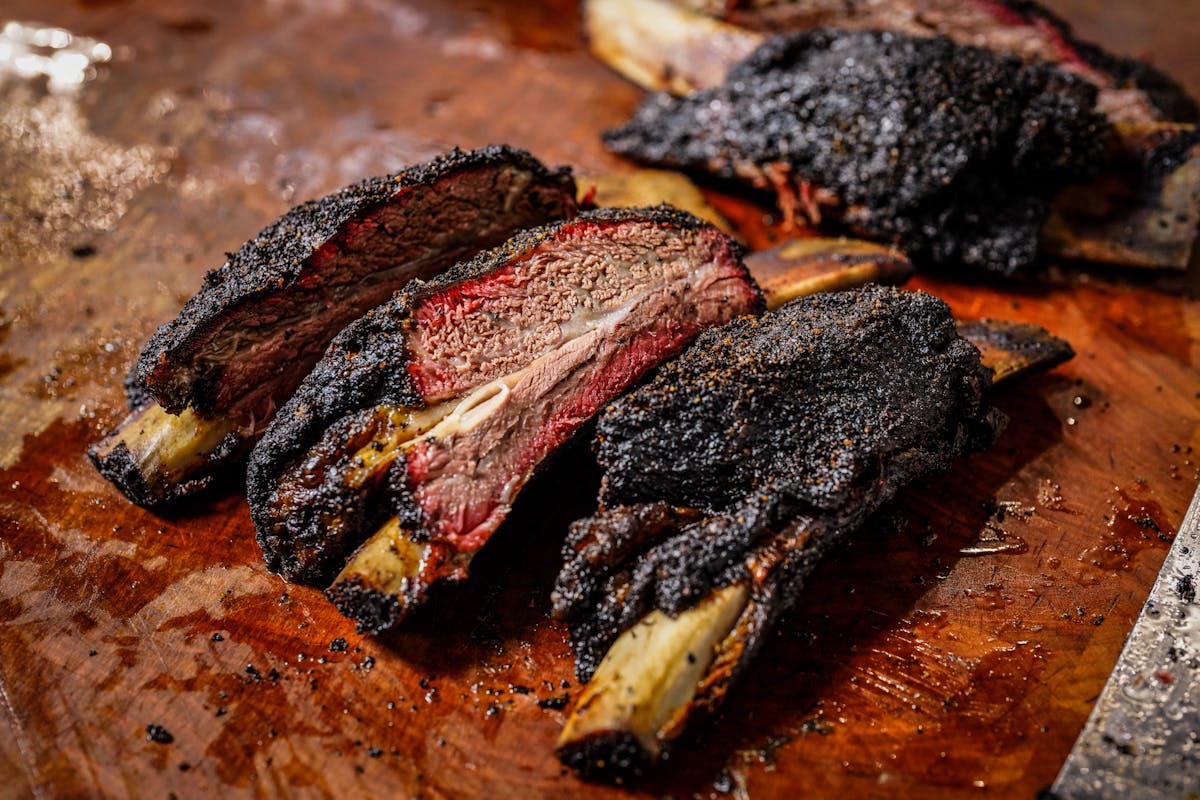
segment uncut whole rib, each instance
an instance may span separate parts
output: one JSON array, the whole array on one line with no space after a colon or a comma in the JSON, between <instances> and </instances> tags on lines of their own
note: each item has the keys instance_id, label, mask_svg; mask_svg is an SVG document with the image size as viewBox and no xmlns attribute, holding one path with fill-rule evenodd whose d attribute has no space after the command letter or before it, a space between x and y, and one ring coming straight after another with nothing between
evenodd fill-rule
<instances>
[{"instance_id":1,"label":"uncut whole rib","mask_svg":"<svg viewBox=\"0 0 1200 800\"><path fill-rule=\"evenodd\" d=\"M716 705L781 614L799 597L812 568L906 486L950 467L955 459L990 445L1004 419L983 397L992 380L1060 362L1071 355L1070 347L1033 326L989 322L957 327L945 303L929 295L879 287L800 299L760 318L744 318L705 333L650 381L608 407L597 422L596 451L604 472L599 513L572 526L554 593L554 613L569 623L579 678L589 680L560 739L560 757L586 776L620 777L639 772L682 729L693 709ZM993 370L963 333L980 342Z\"/></svg>"},{"instance_id":2,"label":"uncut whole rib","mask_svg":"<svg viewBox=\"0 0 1200 800\"><path fill-rule=\"evenodd\" d=\"M1015 55L1027 62L1050 62L1094 84L1099 91L1097 107L1113 122L1196 121L1200 116L1195 102L1175 81L1146 62L1117 55L1079 38L1065 20L1032 0L737 0L714 3L701 0L680 3L750 29L770 33L825 27L859 30L886 30L916 35L945 36L957 42Z\"/></svg>"},{"instance_id":3,"label":"uncut whole rib","mask_svg":"<svg viewBox=\"0 0 1200 800\"><path fill-rule=\"evenodd\" d=\"M1095 110L1096 87L1048 64L1032 64L981 48L961 46L941 37L918 37L893 32L816 30L770 38L731 69L722 84L679 97L660 92L649 96L628 123L603 135L608 149L649 164L706 172L774 191L786 216L805 215L814 224L827 216L859 234L901 245L914 262L1012 277L1032 266L1053 197L1065 186L1093 178L1105 162L1110 131L1104 117Z\"/></svg>"}]
</instances>

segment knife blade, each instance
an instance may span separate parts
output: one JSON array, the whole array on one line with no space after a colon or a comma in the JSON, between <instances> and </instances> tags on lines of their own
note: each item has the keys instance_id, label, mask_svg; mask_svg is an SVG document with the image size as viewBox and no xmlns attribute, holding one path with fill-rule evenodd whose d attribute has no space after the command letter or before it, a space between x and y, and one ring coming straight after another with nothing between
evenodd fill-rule
<instances>
[{"instance_id":1,"label":"knife blade","mask_svg":"<svg viewBox=\"0 0 1200 800\"><path fill-rule=\"evenodd\" d=\"M1200 797L1200 606L1197 602L1197 587L1200 583L1200 490L1199 486L1153 587L1116 664L1083 729L1048 794L1063 799L1111 797L1173 800Z\"/></svg>"}]
</instances>

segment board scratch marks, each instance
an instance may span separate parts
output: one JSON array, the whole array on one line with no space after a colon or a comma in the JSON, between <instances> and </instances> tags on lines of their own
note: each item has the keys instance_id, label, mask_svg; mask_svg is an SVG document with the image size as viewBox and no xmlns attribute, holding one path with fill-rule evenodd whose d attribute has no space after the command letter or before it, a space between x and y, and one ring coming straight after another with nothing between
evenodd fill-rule
<instances>
[{"instance_id":1,"label":"board scratch marks","mask_svg":"<svg viewBox=\"0 0 1200 800\"><path fill-rule=\"evenodd\" d=\"M86 86L89 129L128 148L147 141L178 152L166 179L129 196L127 213L106 231L40 238L29 221L16 234L40 247L4 262L0 355L1 447L16 441L21 456L0 472L0 673L3 789L37 798L86 795L88 759L110 795L322 794L326 787L354 796L497 796L615 800L630 793L563 778L552 752L562 713L537 702L578 693L563 629L544 620L564 529L596 498L587 453L561 462L480 555L472 581L385 638L359 637L316 592L265 575L237 480L175 516L154 516L125 503L86 463L85 448L124 413L121 380L146 335L177 312L214 260L293 204L362 177L415 163L452 144L471 147L506 141L597 175L629 168L602 148L597 133L625 119L643 94L584 51L575 0L411 1L425 27L397 47L388 3L189 4L179 0L132 0L122 5L45 0L4 0L5 15L44 20L130 47L131 57ZM1168 547L1155 536L1126 569L1102 570L1074 559L1102 538L1118 484L1161 506L1163 527L1178 526L1196 480L1200 430L1196 349L1200 303L1151 277L1054 266L1044 282L1003 290L920 275L913 284L947 299L961 318L986 316L1045 324L1080 352L1069 369L997 394L1011 424L994 449L902 503L903 526L832 563L721 717L644 789L647 796L707 796L729 758L737 784L751 797L903 795L919 799L975 797L980 779L991 793L1030 797L1053 780L1106 677ZM999 685L1029 686L1015 715L1013 758L997 760L952 727L977 724L981 698L960 697L962 713L936 712L942 731L901 702L882 714L849 679L865 666L894 679L898 674L873 647L901 656L907 640L959 656L964 676L989 647L1018 650L995 658ZM1200 14L1200 0L1147 0L1119 15L1086 0L1050 2L1100 42L1125 52L1144 50L1200 90L1200 59L1182 19ZM982 528L997 497L1038 508L1030 519L1005 518L1031 552L959 557ZM704 195L756 248L779 242L768 204L705 186ZM446 54L445 43L485 38L497 58L488 61ZM144 728L153 721L177 735L159 768ZM799 731L774 750L775 763L737 756L758 741ZM89 717L86 752L55 730ZM899 770L870 756L879 741L898 751ZM1013 602L993 609L984 585L997 580ZM955 745L944 764L930 743L934 735ZM944 615L944 628L913 618L916 611ZM62 744L72 760L52 763L42 756ZM1073 571L1084 568L1100 582L1080 586ZM26 438L48 416L69 418ZM1023 685L1017 666L1043 670ZM243 670L249 663L264 676L256 685ZM349 643L344 653L327 649L339 636Z\"/></svg>"},{"instance_id":2,"label":"board scratch marks","mask_svg":"<svg viewBox=\"0 0 1200 800\"><path fill-rule=\"evenodd\" d=\"M5 717L12 735L9 739L15 746L29 791L38 800L48 799L54 794L42 785L37 761L32 751L19 715L13 705L7 688L8 680L3 668L5 663L0 659L0 703L3 707ZM11 784L9 788L18 788Z\"/></svg>"}]
</instances>

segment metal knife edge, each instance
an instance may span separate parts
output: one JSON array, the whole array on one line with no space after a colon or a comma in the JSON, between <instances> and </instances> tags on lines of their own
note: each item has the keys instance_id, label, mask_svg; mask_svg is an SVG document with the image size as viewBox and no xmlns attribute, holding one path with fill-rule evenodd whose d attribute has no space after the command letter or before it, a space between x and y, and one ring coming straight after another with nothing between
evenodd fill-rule
<instances>
[{"instance_id":1,"label":"metal knife edge","mask_svg":"<svg viewBox=\"0 0 1200 800\"><path fill-rule=\"evenodd\" d=\"M1144 606L1129 635L1114 668L1070 754L1044 799L1118 798L1122 800L1200 798L1200 605L1197 601L1197 589L1200 585L1200 491L1198 487Z\"/></svg>"}]
</instances>

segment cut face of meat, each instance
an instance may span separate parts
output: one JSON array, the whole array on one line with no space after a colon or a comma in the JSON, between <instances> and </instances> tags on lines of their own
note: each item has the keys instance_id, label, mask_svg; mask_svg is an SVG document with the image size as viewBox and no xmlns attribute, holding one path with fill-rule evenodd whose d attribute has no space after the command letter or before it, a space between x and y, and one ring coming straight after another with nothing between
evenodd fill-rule
<instances>
[{"instance_id":1,"label":"cut face of meat","mask_svg":"<svg viewBox=\"0 0 1200 800\"><path fill-rule=\"evenodd\" d=\"M367 628L386 627L437 578L463 576L465 563L504 518L514 498L542 460L596 412L645 373L679 351L702 330L762 309L762 295L741 263L736 246L718 230L686 214L663 209L609 209L527 232L428 283L417 283L346 329L275 421L252 455L249 482L251 507L268 564L289 578L326 581L355 547L385 526L359 553L371 566L359 563L332 594ZM420 574L403 573L382 583L405 586L407 596L379 598L379 572L397 572L396 555L403 549ZM386 611L381 618L365 618L367 607Z\"/></svg>"},{"instance_id":2,"label":"cut face of meat","mask_svg":"<svg viewBox=\"0 0 1200 800\"><path fill-rule=\"evenodd\" d=\"M1095 87L1052 66L1032 65L980 48L959 46L947 39L886 32L819 30L771 38L730 71L723 85L677 98L662 93L650 96L627 125L604 134L608 149L646 163L708 172L775 191L786 215L805 214L815 223L826 215L867 236L900 244L918 264L974 268L1008 277L1033 264L1040 230L1056 193L1065 185L1090 179L1104 162L1110 130L1095 109Z\"/></svg>"},{"instance_id":3,"label":"cut face of meat","mask_svg":"<svg viewBox=\"0 0 1200 800\"><path fill-rule=\"evenodd\" d=\"M136 502L150 506L202 488L221 465L239 461L276 411L288 399L336 333L367 310L383 302L412 277L428 277L509 237L515 231L575 213L574 184L567 170L550 171L525 151L498 146L465 153L458 151L394 175L369 180L291 210L229 257L227 264L207 275L203 286L176 318L153 335L136 363L132 385L138 397L136 410L117 433L92 449L97 468Z\"/></svg>"},{"instance_id":4,"label":"cut face of meat","mask_svg":"<svg viewBox=\"0 0 1200 800\"><path fill-rule=\"evenodd\" d=\"M209 273L200 292L188 302L178 318L161 329L151 338L135 366L139 383L168 411L177 412L188 406L204 416L219 413L264 419L289 395L337 332L415 277L427 277L511 236L517 230L574 213L574 185L566 171L551 172L526 153L505 146L464 153L457 152L398 174L364 181L320 200L298 206L241 247L222 268ZM263 381L264 374L279 374L274 381Z\"/></svg>"}]
</instances>

